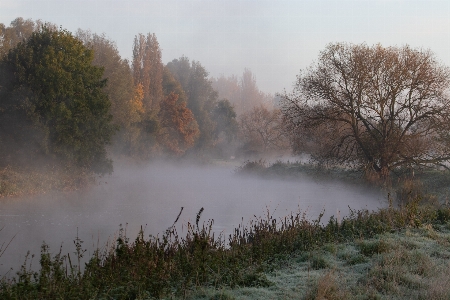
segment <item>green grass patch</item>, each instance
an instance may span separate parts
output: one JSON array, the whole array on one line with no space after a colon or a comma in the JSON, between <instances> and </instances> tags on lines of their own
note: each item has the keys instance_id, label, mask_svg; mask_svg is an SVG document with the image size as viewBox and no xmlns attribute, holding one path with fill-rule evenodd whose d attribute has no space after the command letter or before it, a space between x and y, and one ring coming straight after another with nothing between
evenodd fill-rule
<instances>
[{"instance_id":1,"label":"green grass patch","mask_svg":"<svg viewBox=\"0 0 450 300\"><path fill-rule=\"evenodd\" d=\"M388 252L390 250L390 246L386 241L382 240L378 240L376 241L362 241L358 243L358 246L361 254L365 256L371 256L375 254L379 254L384 252Z\"/></svg>"}]
</instances>

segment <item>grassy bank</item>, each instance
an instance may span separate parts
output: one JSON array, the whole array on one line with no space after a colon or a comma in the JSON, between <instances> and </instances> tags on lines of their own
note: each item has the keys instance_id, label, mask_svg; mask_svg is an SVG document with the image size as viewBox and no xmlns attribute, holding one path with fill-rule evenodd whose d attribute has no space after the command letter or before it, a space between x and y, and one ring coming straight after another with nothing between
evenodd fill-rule
<instances>
[{"instance_id":1,"label":"grassy bank","mask_svg":"<svg viewBox=\"0 0 450 300\"><path fill-rule=\"evenodd\" d=\"M51 191L57 190L61 191L74 190L84 187L95 181L95 176L91 173L89 173L84 170L75 168L65 169L61 167L43 167L39 170L35 169L5 167L5 168L0 169L0 197L14 197L37 194L44 194Z\"/></svg>"},{"instance_id":2,"label":"grassy bank","mask_svg":"<svg viewBox=\"0 0 450 300\"><path fill-rule=\"evenodd\" d=\"M200 289L192 299L338 299L450 299L450 293L450 229L449 223L445 224L428 224L415 228L409 227L396 232L379 234L371 238L359 238L352 241L340 243L327 243L318 247L313 250L293 255L272 270L266 273L266 279L270 284L266 286L252 287L241 287L233 289L225 288L218 290L207 288Z\"/></svg>"},{"instance_id":3,"label":"grassy bank","mask_svg":"<svg viewBox=\"0 0 450 300\"><path fill-rule=\"evenodd\" d=\"M200 222L202 210L198 213L195 224L187 224L188 232L183 236L179 236L174 225L160 236L148 237L142 232L133 240L128 239L122 230L116 244L96 251L84 268L80 268L80 258L85 254L80 239L75 240L75 253L51 255L47 246L43 245L39 261L40 269L36 273L29 268L30 261L26 262L14 278L3 278L0 288L0 299L195 299L286 298L313 299L321 293L339 299L368 296L372 297L403 296L414 285L417 297L429 293L440 293L437 288L447 273L437 272L438 268L450 255L444 248L450 241L450 208L443 207L420 206L418 199L400 209L388 208L375 212L353 211L340 222L332 217L324 226L322 220L309 221L300 213L274 220L270 215L252 221L248 227L238 227L228 238L214 236L211 230L212 221L204 223ZM412 269L405 273L404 268L414 268L424 258L426 270ZM292 287L284 283L291 276Z\"/></svg>"},{"instance_id":4,"label":"grassy bank","mask_svg":"<svg viewBox=\"0 0 450 300\"><path fill-rule=\"evenodd\" d=\"M424 175L423 181L409 178L397 183L388 208L375 211L352 211L343 219L309 220L302 211L275 220L270 214L253 220L246 226L238 226L230 236L215 236L212 230L213 220L203 221L203 207L198 213L193 223L183 224L184 234L178 232L177 217L173 226L156 236L148 236L142 230L137 237L128 237L125 230L121 230L115 243L96 250L85 266L80 266L86 254L81 239L75 238L75 250L68 254L60 253L44 244L40 256L33 259L30 255L16 275L2 278L0 282L0 299L325 299L450 299L450 274L450 208L443 200L447 186L447 174L437 173ZM261 162L244 164L237 172L255 173L259 176L294 177L305 174L324 177L364 182L361 177L338 169L323 172L308 165L278 163L268 166ZM436 194L430 193L431 189L439 190ZM40 268L32 268L38 261ZM397 199L401 205L394 205Z\"/></svg>"}]
</instances>

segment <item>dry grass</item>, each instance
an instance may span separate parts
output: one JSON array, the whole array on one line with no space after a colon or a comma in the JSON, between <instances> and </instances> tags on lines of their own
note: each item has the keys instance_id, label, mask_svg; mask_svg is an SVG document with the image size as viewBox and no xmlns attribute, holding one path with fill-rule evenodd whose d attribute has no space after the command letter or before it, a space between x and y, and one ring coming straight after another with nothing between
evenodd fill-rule
<instances>
[{"instance_id":1,"label":"dry grass","mask_svg":"<svg viewBox=\"0 0 450 300\"><path fill-rule=\"evenodd\" d=\"M344 285L338 280L339 276L336 271L332 269L333 270L329 270L316 281L306 295L304 299L307 300L341 300L348 299L350 295L347 290L346 286Z\"/></svg>"},{"instance_id":2,"label":"dry grass","mask_svg":"<svg viewBox=\"0 0 450 300\"><path fill-rule=\"evenodd\" d=\"M433 279L429 284L428 290L424 294L424 299L436 299L436 300L440 299L444 300L445 299L450 299L450 262L445 263L447 264L442 265L439 271Z\"/></svg>"},{"instance_id":3,"label":"dry grass","mask_svg":"<svg viewBox=\"0 0 450 300\"><path fill-rule=\"evenodd\" d=\"M0 197L13 197L36 194L42 194L54 190L64 190L62 191L75 190L84 187L94 182L95 182L95 177L91 174L83 170L75 168L47 167L39 170L21 169L9 167L6 167L0 170Z\"/></svg>"},{"instance_id":4,"label":"dry grass","mask_svg":"<svg viewBox=\"0 0 450 300\"><path fill-rule=\"evenodd\" d=\"M400 231L392 233L383 233L370 238L355 239L349 242L327 243L307 253L302 253L268 273L267 278L274 284L268 288L262 287L250 290L245 288L225 289L231 299L344 299L450 299L450 248L444 243L450 240L449 222L428 223L416 228L408 226ZM328 267L315 269L310 267L315 259L325 256L328 262ZM191 299L202 299L194 297Z\"/></svg>"}]
</instances>

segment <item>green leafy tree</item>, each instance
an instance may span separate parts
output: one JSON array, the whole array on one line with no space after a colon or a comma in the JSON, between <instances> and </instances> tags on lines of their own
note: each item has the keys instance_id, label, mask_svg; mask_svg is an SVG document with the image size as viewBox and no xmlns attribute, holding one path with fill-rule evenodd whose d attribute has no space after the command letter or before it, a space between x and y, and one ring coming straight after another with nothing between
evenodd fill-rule
<instances>
[{"instance_id":1,"label":"green leafy tree","mask_svg":"<svg viewBox=\"0 0 450 300\"><path fill-rule=\"evenodd\" d=\"M40 30L33 32L26 42L19 43L15 48L11 49L2 63L2 70L3 78L9 78L6 89L2 96L0 104L2 115L19 117L23 120L14 119L10 126L19 123L27 124L23 129L31 128L41 133L39 141L40 151L61 159L68 163L100 173L112 171L112 162L107 158L105 146L109 142L115 127L111 124L112 117L109 112L110 102L104 90L107 81L102 79L103 69L92 65L94 55L93 51L87 48L67 30L52 30L44 26Z\"/></svg>"},{"instance_id":2,"label":"green leafy tree","mask_svg":"<svg viewBox=\"0 0 450 300\"><path fill-rule=\"evenodd\" d=\"M76 34L77 38L83 41L85 46L94 51L93 65L104 68L103 79L107 79L107 84L103 89L108 96L111 103L110 111L113 117L113 123L120 128L126 127L130 117L127 113L129 104L133 96L134 89L132 73L128 60L122 59L117 48L116 43L108 39L104 34L100 35L79 29Z\"/></svg>"}]
</instances>

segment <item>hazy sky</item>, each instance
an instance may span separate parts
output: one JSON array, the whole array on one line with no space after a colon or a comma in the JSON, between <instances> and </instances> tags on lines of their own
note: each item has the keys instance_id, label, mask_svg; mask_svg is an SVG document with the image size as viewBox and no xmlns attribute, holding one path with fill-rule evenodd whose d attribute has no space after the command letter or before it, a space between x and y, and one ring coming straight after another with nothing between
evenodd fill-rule
<instances>
[{"instance_id":1,"label":"hazy sky","mask_svg":"<svg viewBox=\"0 0 450 300\"><path fill-rule=\"evenodd\" d=\"M450 0L399 1L389 0L296 0L250 0L186 0L172 1L130 0L126 1L104 0L0 0L0 23L8 24L17 17L37 19L54 23L74 32L79 28L88 29L96 33L103 33L116 42L122 57L131 59L134 36L139 33L155 33L162 49L164 64L183 55L200 62L209 71L211 76L241 74L246 67L251 69L261 90L272 93L282 92L284 88L291 90L299 70L311 64L328 43L342 42L375 44L380 43L384 46L401 46L405 44L415 47L431 49L440 61L450 67Z\"/></svg>"}]
</instances>

